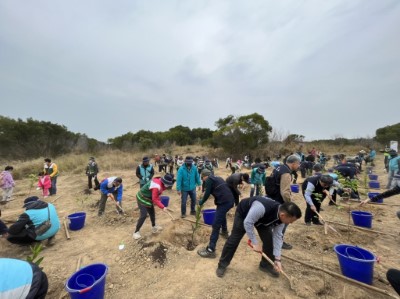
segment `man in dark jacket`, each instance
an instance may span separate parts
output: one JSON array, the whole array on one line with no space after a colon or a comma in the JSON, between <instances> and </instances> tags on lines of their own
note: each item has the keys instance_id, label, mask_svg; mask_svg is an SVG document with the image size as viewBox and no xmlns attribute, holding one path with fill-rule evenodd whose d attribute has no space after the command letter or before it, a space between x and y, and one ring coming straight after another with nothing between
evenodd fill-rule
<instances>
[{"instance_id":1,"label":"man in dark jacket","mask_svg":"<svg viewBox=\"0 0 400 299\"><path fill-rule=\"evenodd\" d=\"M141 188L149 181L153 178L154 174L154 170L153 165L149 163L150 159L148 157L144 157L142 160L142 164L137 167L136 170L136 175L139 179L140 188Z\"/></svg>"},{"instance_id":2,"label":"man in dark jacket","mask_svg":"<svg viewBox=\"0 0 400 299\"><path fill-rule=\"evenodd\" d=\"M54 205L39 200L38 196L33 196L25 199L23 208L26 208L25 213L21 214L18 219L17 222L10 226L8 230L8 236L7 240L16 244L30 244L36 241L40 241L48 239L48 244L51 245L54 243L54 237L60 227L59 219ZM36 228L41 224L49 219L52 225L47 231L40 235L35 232Z\"/></svg>"},{"instance_id":3,"label":"man in dark jacket","mask_svg":"<svg viewBox=\"0 0 400 299\"><path fill-rule=\"evenodd\" d=\"M342 175L343 177L351 179L354 179L359 171L356 165L352 163L344 163L335 167L334 169Z\"/></svg>"},{"instance_id":4,"label":"man in dark jacket","mask_svg":"<svg viewBox=\"0 0 400 299\"><path fill-rule=\"evenodd\" d=\"M218 277L222 277L231 261L245 233L253 244L253 250L257 252L264 252L271 260L275 262L275 267L269 264L267 260L262 257L261 261L258 268L274 277L279 276L279 272L282 270L281 261L281 249L283 241L282 231L285 224L292 223L301 217L301 210L296 204L289 202L282 204L266 197L254 196L254 197L243 199L239 204L236 210L232 232L225 244L219 261L216 273ZM262 242L262 247L253 232L255 227Z\"/></svg>"},{"instance_id":5,"label":"man in dark jacket","mask_svg":"<svg viewBox=\"0 0 400 299\"><path fill-rule=\"evenodd\" d=\"M39 299L45 299L48 289L48 280L46 274L35 264L20 260L7 258L0 258L0 298L16 298Z\"/></svg>"},{"instance_id":6,"label":"man in dark jacket","mask_svg":"<svg viewBox=\"0 0 400 299\"><path fill-rule=\"evenodd\" d=\"M248 184L250 183L250 179L248 174L246 173L235 173L231 175L226 179L226 182L231 190L234 196L234 202L236 207L239 203L239 200L241 193L238 188L239 185L243 185L244 182Z\"/></svg>"},{"instance_id":7,"label":"man in dark jacket","mask_svg":"<svg viewBox=\"0 0 400 299\"><path fill-rule=\"evenodd\" d=\"M97 178L97 175L99 171L97 163L95 162L95 158L90 156L88 164L86 168L86 174L88 177L88 188L89 190L92 189L92 180L94 180L95 185L95 189L96 191L99 187L99 182Z\"/></svg>"},{"instance_id":8,"label":"man in dark jacket","mask_svg":"<svg viewBox=\"0 0 400 299\"><path fill-rule=\"evenodd\" d=\"M213 195L215 205L217 206L209 244L206 248L203 248L198 251L198 253L201 257L216 258L215 250L219 235L222 229L221 235L227 238L229 234L227 228L227 224L226 215L229 210L233 207L234 203L234 198L232 192L229 187L227 183L220 177L215 176L211 175L211 171L208 169L204 169L201 174L201 178L205 183L205 192L202 199L198 202L200 206L204 205L208 199L210 195Z\"/></svg>"}]
</instances>

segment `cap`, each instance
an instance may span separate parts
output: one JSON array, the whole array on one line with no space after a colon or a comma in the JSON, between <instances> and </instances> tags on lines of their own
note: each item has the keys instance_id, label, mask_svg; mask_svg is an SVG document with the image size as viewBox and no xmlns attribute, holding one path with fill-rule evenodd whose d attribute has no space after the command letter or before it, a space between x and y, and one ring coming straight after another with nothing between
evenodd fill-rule
<instances>
[{"instance_id":1,"label":"cap","mask_svg":"<svg viewBox=\"0 0 400 299\"><path fill-rule=\"evenodd\" d=\"M24 208L30 204L30 203L38 201L40 199L36 196L32 196L27 198L24 200L24 203L23 208Z\"/></svg>"},{"instance_id":2,"label":"cap","mask_svg":"<svg viewBox=\"0 0 400 299\"><path fill-rule=\"evenodd\" d=\"M203 169L201 173L201 177L210 176L211 175L211 171L208 169Z\"/></svg>"},{"instance_id":3,"label":"cap","mask_svg":"<svg viewBox=\"0 0 400 299\"><path fill-rule=\"evenodd\" d=\"M150 161L150 159L146 156L147 157L143 157L142 162L144 162L145 163Z\"/></svg>"},{"instance_id":4,"label":"cap","mask_svg":"<svg viewBox=\"0 0 400 299\"><path fill-rule=\"evenodd\" d=\"M165 187L169 187L173 186L174 182L174 177L173 175L168 173L169 174L165 174L164 177L161 178L161 182L163 183Z\"/></svg>"}]
</instances>

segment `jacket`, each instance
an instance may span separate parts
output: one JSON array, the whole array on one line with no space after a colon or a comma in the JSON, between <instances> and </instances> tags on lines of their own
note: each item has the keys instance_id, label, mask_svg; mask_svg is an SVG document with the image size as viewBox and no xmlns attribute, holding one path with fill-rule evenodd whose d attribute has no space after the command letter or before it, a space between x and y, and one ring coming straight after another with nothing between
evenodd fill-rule
<instances>
[{"instance_id":1,"label":"jacket","mask_svg":"<svg viewBox=\"0 0 400 299\"><path fill-rule=\"evenodd\" d=\"M151 180L154 175L154 169L152 164L147 165L146 167L142 164L138 166L136 170L136 175L139 179L140 181L138 182L142 185L145 184L149 181Z\"/></svg>"},{"instance_id":2,"label":"jacket","mask_svg":"<svg viewBox=\"0 0 400 299\"><path fill-rule=\"evenodd\" d=\"M189 168L185 165L181 166L178 171L176 185L177 191L190 191L195 190L196 186L201 186L201 182L199 172L198 174L197 168L193 165Z\"/></svg>"},{"instance_id":3,"label":"jacket","mask_svg":"<svg viewBox=\"0 0 400 299\"><path fill-rule=\"evenodd\" d=\"M29 236L34 239L38 241L44 240L49 238L55 235L58 231L60 227L59 219L55 208L53 204L44 202L39 200L39 201L32 202L27 205L25 213L21 214L18 219L17 222L10 226L9 231L10 235L16 235L20 233L24 230L27 230ZM45 221L49 219L49 215L50 213L51 228L41 236L36 236L34 229L38 226Z\"/></svg>"},{"instance_id":4,"label":"jacket","mask_svg":"<svg viewBox=\"0 0 400 299\"><path fill-rule=\"evenodd\" d=\"M86 174L89 175L97 175L99 171L97 163L94 161L90 161L92 162L89 162L86 168Z\"/></svg>"},{"instance_id":5,"label":"jacket","mask_svg":"<svg viewBox=\"0 0 400 299\"><path fill-rule=\"evenodd\" d=\"M210 175L205 182L205 192L203 196L202 200L200 200L199 204L202 205L207 201L210 195L213 195L214 199L214 204L217 205L221 205L227 203L231 203L233 207L234 199L234 197L232 192L227 183L220 177Z\"/></svg>"},{"instance_id":6,"label":"jacket","mask_svg":"<svg viewBox=\"0 0 400 299\"><path fill-rule=\"evenodd\" d=\"M51 180L49 175L45 175L41 177L40 176L38 183L38 187L42 188L43 189L47 189L51 188Z\"/></svg>"},{"instance_id":7,"label":"jacket","mask_svg":"<svg viewBox=\"0 0 400 299\"><path fill-rule=\"evenodd\" d=\"M145 184L139 191L136 196L137 200L144 205L148 207L152 207L155 203L159 208L163 209L165 206L162 204L160 196L166 189L164 185L161 181L161 178L155 178Z\"/></svg>"},{"instance_id":8,"label":"jacket","mask_svg":"<svg viewBox=\"0 0 400 299\"><path fill-rule=\"evenodd\" d=\"M2 171L1 174L3 182L3 183L0 187L4 189L7 189L15 186L15 183L12 176L11 172L7 171Z\"/></svg>"},{"instance_id":9,"label":"jacket","mask_svg":"<svg viewBox=\"0 0 400 299\"><path fill-rule=\"evenodd\" d=\"M251 184L260 185L264 185L265 183L266 176L266 172L260 173L258 172L258 168L253 168L252 172L251 173L251 180L250 178Z\"/></svg>"},{"instance_id":10,"label":"jacket","mask_svg":"<svg viewBox=\"0 0 400 299\"><path fill-rule=\"evenodd\" d=\"M107 195L111 193L113 193L111 194L117 193L117 197L116 200L121 204L123 192L123 184L121 184L117 187L116 188L113 184L114 180L118 177L109 177L101 182L100 185L100 190L103 194Z\"/></svg>"},{"instance_id":11,"label":"jacket","mask_svg":"<svg viewBox=\"0 0 400 299\"><path fill-rule=\"evenodd\" d=\"M46 163L45 162L44 169L44 173L50 175L51 178L56 177L57 177L59 173L58 172L58 168L56 164L55 163L51 163L50 167L49 165L48 167Z\"/></svg>"}]
</instances>

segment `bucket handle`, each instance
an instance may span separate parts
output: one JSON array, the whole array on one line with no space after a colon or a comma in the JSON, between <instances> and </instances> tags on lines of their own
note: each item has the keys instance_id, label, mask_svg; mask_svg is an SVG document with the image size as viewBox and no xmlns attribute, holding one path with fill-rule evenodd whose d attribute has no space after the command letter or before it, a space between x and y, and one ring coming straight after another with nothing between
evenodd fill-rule
<instances>
[{"instance_id":1,"label":"bucket handle","mask_svg":"<svg viewBox=\"0 0 400 299\"><path fill-rule=\"evenodd\" d=\"M347 247L345 251L348 258L353 259L359 259L349 255L348 250L350 249L355 251L359 254L361 255L363 260L367 260L366 259L362 252L360 252L357 248L353 247Z\"/></svg>"},{"instance_id":2,"label":"bucket handle","mask_svg":"<svg viewBox=\"0 0 400 299\"><path fill-rule=\"evenodd\" d=\"M82 294L87 292L91 290L92 288L92 286L85 288L81 290L79 290L79 294Z\"/></svg>"}]
</instances>

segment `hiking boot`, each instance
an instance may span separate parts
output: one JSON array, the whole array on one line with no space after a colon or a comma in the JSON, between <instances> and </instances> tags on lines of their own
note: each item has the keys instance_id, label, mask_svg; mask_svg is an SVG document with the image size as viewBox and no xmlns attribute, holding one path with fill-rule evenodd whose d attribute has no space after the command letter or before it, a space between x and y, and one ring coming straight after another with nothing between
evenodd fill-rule
<instances>
[{"instance_id":1,"label":"hiking boot","mask_svg":"<svg viewBox=\"0 0 400 299\"><path fill-rule=\"evenodd\" d=\"M276 278L279 277L279 272L275 270L275 268L271 266L264 267L260 265L259 266L259 270L260 270L266 273L272 277Z\"/></svg>"},{"instance_id":2,"label":"hiking boot","mask_svg":"<svg viewBox=\"0 0 400 299\"><path fill-rule=\"evenodd\" d=\"M55 243L55 237L53 237L55 236L51 237L48 239L47 240L47 245L49 246L53 246Z\"/></svg>"},{"instance_id":3,"label":"hiking boot","mask_svg":"<svg viewBox=\"0 0 400 299\"><path fill-rule=\"evenodd\" d=\"M283 242L282 247L282 249L291 250L293 248L292 245L289 244L285 242Z\"/></svg>"},{"instance_id":4,"label":"hiking boot","mask_svg":"<svg viewBox=\"0 0 400 299\"><path fill-rule=\"evenodd\" d=\"M219 266L218 267L216 271L216 272L217 277L221 277L220 278L224 276L226 269L226 268Z\"/></svg>"},{"instance_id":5,"label":"hiking boot","mask_svg":"<svg viewBox=\"0 0 400 299\"><path fill-rule=\"evenodd\" d=\"M133 235L133 239L137 240L141 238L142 237L140 233L141 232L135 232Z\"/></svg>"},{"instance_id":6,"label":"hiking boot","mask_svg":"<svg viewBox=\"0 0 400 299\"><path fill-rule=\"evenodd\" d=\"M182 214L181 217L182 218L186 218L186 215Z\"/></svg>"},{"instance_id":7,"label":"hiking boot","mask_svg":"<svg viewBox=\"0 0 400 299\"><path fill-rule=\"evenodd\" d=\"M191 210L190 215L196 216L196 211L192 211Z\"/></svg>"},{"instance_id":8,"label":"hiking boot","mask_svg":"<svg viewBox=\"0 0 400 299\"><path fill-rule=\"evenodd\" d=\"M306 227L307 226L311 226L311 222L305 222Z\"/></svg>"},{"instance_id":9,"label":"hiking boot","mask_svg":"<svg viewBox=\"0 0 400 299\"><path fill-rule=\"evenodd\" d=\"M196 252L202 257L207 258L216 258L216 254L215 251L213 251L207 247L205 248L200 249Z\"/></svg>"},{"instance_id":10,"label":"hiking boot","mask_svg":"<svg viewBox=\"0 0 400 299\"><path fill-rule=\"evenodd\" d=\"M324 225L319 221L317 222L313 222L314 225Z\"/></svg>"},{"instance_id":11,"label":"hiking boot","mask_svg":"<svg viewBox=\"0 0 400 299\"><path fill-rule=\"evenodd\" d=\"M152 233L154 234L159 232L162 231L163 228L160 226L156 225L152 227Z\"/></svg>"},{"instance_id":12,"label":"hiking boot","mask_svg":"<svg viewBox=\"0 0 400 299\"><path fill-rule=\"evenodd\" d=\"M223 238L228 239L229 235L228 231L221 231L220 234Z\"/></svg>"}]
</instances>

